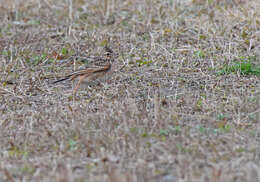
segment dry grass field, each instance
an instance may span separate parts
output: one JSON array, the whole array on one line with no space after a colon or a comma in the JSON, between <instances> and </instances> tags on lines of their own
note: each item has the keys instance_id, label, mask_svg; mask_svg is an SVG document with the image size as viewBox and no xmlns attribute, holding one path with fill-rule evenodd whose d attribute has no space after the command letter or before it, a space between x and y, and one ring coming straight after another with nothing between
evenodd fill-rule
<instances>
[{"instance_id":1,"label":"dry grass field","mask_svg":"<svg viewBox=\"0 0 260 182\"><path fill-rule=\"evenodd\" d=\"M151 182L260 182L260 177L260 0L103 0L56 0L14 1L0 0L0 181L15 182ZM105 80L87 87L83 85L79 90L76 97L71 97L74 84L67 80L53 85L54 81L86 65L86 63L71 59L71 55L92 56L99 56L106 45L110 46L117 55L114 65L116 71Z\"/></svg>"}]
</instances>

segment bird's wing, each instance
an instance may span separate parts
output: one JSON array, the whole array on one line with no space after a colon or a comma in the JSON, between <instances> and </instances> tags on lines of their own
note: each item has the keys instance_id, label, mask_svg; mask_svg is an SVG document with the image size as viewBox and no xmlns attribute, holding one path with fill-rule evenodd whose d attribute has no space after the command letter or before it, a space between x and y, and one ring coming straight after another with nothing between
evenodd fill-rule
<instances>
[{"instance_id":1,"label":"bird's wing","mask_svg":"<svg viewBox=\"0 0 260 182\"><path fill-rule=\"evenodd\" d=\"M97 66L97 65L88 66L83 69L76 71L69 75L68 75L65 77L61 79L54 82L53 82L54 84L62 81L70 79L71 80L73 80L79 76L81 76L85 75L86 77L92 74L98 73L100 72L104 72L108 71L111 67L111 64L107 62L106 64L101 65Z\"/></svg>"},{"instance_id":2,"label":"bird's wing","mask_svg":"<svg viewBox=\"0 0 260 182\"><path fill-rule=\"evenodd\" d=\"M78 76L82 76L85 75L87 77L89 75L100 72L105 72L109 70L111 66L111 65L109 62L108 64L98 67L86 67L86 68L75 72L68 76L72 79L70 80L72 80L78 77Z\"/></svg>"}]
</instances>

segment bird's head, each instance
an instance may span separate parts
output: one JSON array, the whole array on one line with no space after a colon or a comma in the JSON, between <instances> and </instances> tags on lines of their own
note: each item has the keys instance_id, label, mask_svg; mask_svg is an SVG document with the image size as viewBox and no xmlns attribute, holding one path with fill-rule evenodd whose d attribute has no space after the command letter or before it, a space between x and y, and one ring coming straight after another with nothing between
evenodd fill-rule
<instances>
[{"instance_id":1,"label":"bird's head","mask_svg":"<svg viewBox=\"0 0 260 182\"><path fill-rule=\"evenodd\" d=\"M110 48L107 46L105 46L104 49L104 55L106 59L110 59L112 62L114 59L115 55L111 48Z\"/></svg>"}]
</instances>

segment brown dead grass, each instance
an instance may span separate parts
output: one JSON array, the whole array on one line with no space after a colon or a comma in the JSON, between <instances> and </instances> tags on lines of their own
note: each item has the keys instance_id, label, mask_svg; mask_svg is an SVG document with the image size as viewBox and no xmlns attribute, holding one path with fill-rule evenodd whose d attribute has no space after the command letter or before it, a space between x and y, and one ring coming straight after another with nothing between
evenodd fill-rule
<instances>
[{"instance_id":1,"label":"brown dead grass","mask_svg":"<svg viewBox=\"0 0 260 182\"><path fill-rule=\"evenodd\" d=\"M30 2L14 1L1 6L0 20L0 82L0 181L108 181L112 182L173 181L204 181L214 182L227 181L256 182L260 180L260 149L259 145L260 127L259 111L260 105L260 76L250 75L245 76L238 73L220 75L216 73L225 65L230 65L236 58L258 56L255 61L259 62L260 44L260 4L258 0L246 1L152 1L112 0L87 2L76 0L71 3L59 0L47 0ZM54 80L84 65L67 59L73 54L90 55L99 55L104 44L109 44L118 55L116 68L124 67L105 82L87 89L81 88L79 95L80 100L73 100L71 96L71 86L69 82L53 85Z\"/></svg>"}]
</instances>

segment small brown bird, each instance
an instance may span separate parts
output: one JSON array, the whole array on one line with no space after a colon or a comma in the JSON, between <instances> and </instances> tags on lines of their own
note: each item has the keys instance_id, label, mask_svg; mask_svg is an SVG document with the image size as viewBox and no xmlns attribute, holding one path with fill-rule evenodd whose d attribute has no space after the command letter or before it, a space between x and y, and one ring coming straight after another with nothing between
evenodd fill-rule
<instances>
[{"instance_id":1,"label":"small brown bird","mask_svg":"<svg viewBox=\"0 0 260 182\"><path fill-rule=\"evenodd\" d=\"M65 80L78 80L78 81L74 89L73 90L73 96L75 96L78 89L83 81L86 80L89 82L94 81L97 79L104 77L108 72L110 72L113 61L114 63L113 52L109 47L106 46L104 47L105 51L105 56L104 58L100 57L96 57L92 58L92 60L88 65L88 66L83 69L76 71L62 79L53 82L53 84L64 81Z\"/></svg>"}]
</instances>

